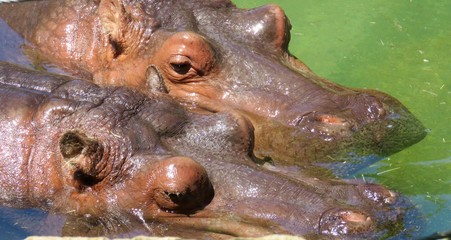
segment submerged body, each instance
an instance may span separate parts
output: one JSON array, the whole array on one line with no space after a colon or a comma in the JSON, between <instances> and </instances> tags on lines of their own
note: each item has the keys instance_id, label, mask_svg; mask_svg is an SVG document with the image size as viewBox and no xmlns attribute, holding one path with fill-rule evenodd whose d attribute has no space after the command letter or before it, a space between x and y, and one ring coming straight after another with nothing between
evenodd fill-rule
<instances>
[{"instance_id":1,"label":"submerged body","mask_svg":"<svg viewBox=\"0 0 451 240\"><path fill-rule=\"evenodd\" d=\"M218 112L222 111L235 112L251 122L255 130L255 155L261 159L270 159L279 163L300 164L338 162L344 173L366 164L365 159L385 156L401 150L425 137L424 127L402 104L392 97L377 91L346 88L317 77L306 66L287 51L290 37L290 24L282 9L274 5L247 10L237 9L229 0L158 1L154 0L130 1L126 0L76 1L66 0L62 1L31 1L15 4L4 4L0 6L0 17L32 44L44 58L71 73L104 85L122 85L136 88L145 92L163 92L195 111Z\"/></svg>"},{"instance_id":2,"label":"submerged body","mask_svg":"<svg viewBox=\"0 0 451 240\"><path fill-rule=\"evenodd\" d=\"M138 234L165 235L202 238L208 237L219 238L230 236L259 236L274 233L284 233L312 236L330 236L375 238L403 231L402 225L406 212L410 211L402 198L378 185L363 183L348 183L337 180L323 180L307 176L292 176L258 166L248 157L252 147L252 130L242 118L225 114L201 115L189 113L165 95L146 95L121 87L101 88L91 83L66 77L31 71L10 64L0 63L0 97L2 104L0 117L2 141L0 148L0 203L15 208L37 208L69 216L63 235L114 235L139 229ZM394 230L390 226L394 224L400 227Z\"/></svg>"}]
</instances>

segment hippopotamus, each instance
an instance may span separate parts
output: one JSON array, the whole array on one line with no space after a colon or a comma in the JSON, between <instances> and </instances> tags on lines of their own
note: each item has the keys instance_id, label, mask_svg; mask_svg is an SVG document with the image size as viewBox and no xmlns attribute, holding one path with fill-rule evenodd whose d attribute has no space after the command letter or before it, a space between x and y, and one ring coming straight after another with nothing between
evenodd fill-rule
<instances>
[{"instance_id":1,"label":"hippopotamus","mask_svg":"<svg viewBox=\"0 0 451 240\"><path fill-rule=\"evenodd\" d=\"M379 185L364 182L323 179L318 177L291 175L262 167L251 159L253 143L252 125L241 115L229 113L202 114L190 112L169 96L159 93L145 94L137 90L119 86L101 87L91 82L61 75L30 70L8 63L0 63L0 132L2 136L0 147L0 204L14 208L35 208L68 216L68 222L62 234L73 235L87 234L84 228L70 227L85 221L91 223L93 233L108 236L131 230L133 223L138 224L143 234L219 239L228 236L257 236L278 233L323 237L327 236L376 238L401 231L409 204L403 197Z\"/></svg>"},{"instance_id":2,"label":"hippopotamus","mask_svg":"<svg viewBox=\"0 0 451 240\"><path fill-rule=\"evenodd\" d=\"M376 90L346 88L317 76L307 66L288 51L290 36L290 22L282 9L276 5L269 5L251 9L238 9L230 0L148 0L138 1L124 0L74 1L70 0L52 1L44 0L0 5L0 17L27 40L28 44L48 62L61 68L73 76L81 77L102 85L127 86L145 92L162 92L172 97L194 112L233 112L244 117L254 127L255 141L254 154L256 158L267 162L289 165L296 164L302 166L313 164L325 166L336 163L334 167L347 172L405 148L421 140L425 135L425 128L397 99Z\"/></svg>"}]
</instances>

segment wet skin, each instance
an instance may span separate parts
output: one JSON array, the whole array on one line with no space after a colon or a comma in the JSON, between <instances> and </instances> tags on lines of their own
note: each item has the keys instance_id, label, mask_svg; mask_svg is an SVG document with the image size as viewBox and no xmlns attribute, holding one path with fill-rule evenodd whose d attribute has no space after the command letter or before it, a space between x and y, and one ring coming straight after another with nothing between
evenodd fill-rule
<instances>
[{"instance_id":1,"label":"wet skin","mask_svg":"<svg viewBox=\"0 0 451 240\"><path fill-rule=\"evenodd\" d=\"M405 199L378 185L359 182L320 179L306 175L289 175L278 169L269 170L254 163L249 156L252 151L252 128L241 116L221 113L206 115L190 113L166 95L156 94L145 95L124 87L100 87L92 83L63 76L28 70L6 63L0 63L0 99L2 103L0 118L0 131L2 138L0 149L0 201L2 205L17 208L37 208L68 216L63 235L115 235L123 232L203 238L212 237L216 239L231 236L258 236L273 233L286 233L311 236L331 236L377 238L393 230L388 226L395 225L402 228L403 218L409 206Z\"/></svg>"},{"instance_id":2,"label":"wet skin","mask_svg":"<svg viewBox=\"0 0 451 240\"><path fill-rule=\"evenodd\" d=\"M128 0L67 1L30 1L22 3L0 5L0 17L27 40L48 61L77 76L93 80L96 84L127 86L146 92L163 92L182 103L195 112L233 112L246 118L254 126L255 142L254 154L259 158L281 163L304 165L322 163L333 168L338 172L348 172L368 164L370 159L380 158L401 150L421 140L425 135L424 127L402 104L392 97L378 91L346 88L316 76L308 67L288 52L290 24L282 9L274 5L270 5L248 10L238 9L229 1L175 1L141 1L132 3Z\"/></svg>"}]
</instances>

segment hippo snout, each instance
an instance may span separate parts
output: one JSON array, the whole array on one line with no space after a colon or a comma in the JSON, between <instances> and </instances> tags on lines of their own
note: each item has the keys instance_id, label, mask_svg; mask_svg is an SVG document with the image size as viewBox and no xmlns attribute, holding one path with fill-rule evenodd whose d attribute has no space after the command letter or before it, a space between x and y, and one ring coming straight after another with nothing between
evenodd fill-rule
<instances>
[{"instance_id":1,"label":"hippo snout","mask_svg":"<svg viewBox=\"0 0 451 240\"><path fill-rule=\"evenodd\" d=\"M337 139L350 138L364 131L369 138L373 134L367 134L370 128L374 133L374 137L367 140L377 143L387 140L387 136L394 134L401 134L414 142L424 137L422 124L400 103L395 99L384 93L372 90L357 90L350 93L342 94L336 94L327 96L319 97L313 101L306 108L304 101L299 107L296 103L291 107L289 111L293 117L289 117L289 125L300 128L305 132L311 133L329 140L332 138ZM396 124L405 126L402 129L393 129ZM419 133L414 132L415 128Z\"/></svg>"},{"instance_id":2,"label":"hippo snout","mask_svg":"<svg viewBox=\"0 0 451 240\"><path fill-rule=\"evenodd\" d=\"M292 125L303 128L309 132L321 134L325 135L350 136L351 133L357 131L364 126L371 123L378 124L378 122L385 120L389 107L381 101L378 97L365 93L352 93L354 94L342 95L334 95L328 100L329 104L324 100L318 104L313 104L307 112L296 118L292 121ZM296 111L296 108L292 111Z\"/></svg>"}]
</instances>

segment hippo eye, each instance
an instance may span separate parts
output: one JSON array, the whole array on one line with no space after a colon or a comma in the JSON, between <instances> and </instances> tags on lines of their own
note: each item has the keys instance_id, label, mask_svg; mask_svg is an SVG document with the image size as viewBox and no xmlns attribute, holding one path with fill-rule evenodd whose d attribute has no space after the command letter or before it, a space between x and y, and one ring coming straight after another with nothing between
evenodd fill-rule
<instances>
[{"instance_id":1,"label":"hippo eye","mask_svg":"<svg viewBox=\"0 0 451 240\"><path fill-rule=\"evenodd\" d=\"M195 71L192 67L190 59L188 57L181 55L174 55L176 56L171 56L170 60L169 58L169 63L173 71L177 73L177 74L184 75L188 74L191 71Z\"/></svg>"},{"instance_id":2,"label":"hippo eye","mask_svg":"<svg viewBox=\"0 0 451 240\"><path fill-rule=\"evenodd\" d=\"M188 73L191 68L191 65L188 63L171 63L171 66L173 70L179 74L184 75Z\"/></svg>"},{"instance_id":3,"label":"hippo eye","mask_svg":"<svg viewBox=\"0 0 451 240\"><path fill-rule=\"evenodd\" d=\"M155 54L155 65L158 66L162 73L163 78L172 82L181 83L190 83L204 81L208 79L206 76L211 73L215 64L217 55L209 42L201 36L192 32L180 32L175 34L166 41L161 48L162 49Z\"/></svg>"}]
</instances>

